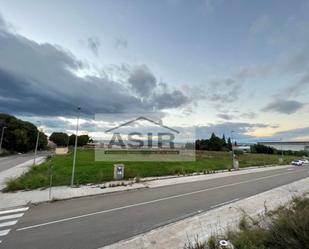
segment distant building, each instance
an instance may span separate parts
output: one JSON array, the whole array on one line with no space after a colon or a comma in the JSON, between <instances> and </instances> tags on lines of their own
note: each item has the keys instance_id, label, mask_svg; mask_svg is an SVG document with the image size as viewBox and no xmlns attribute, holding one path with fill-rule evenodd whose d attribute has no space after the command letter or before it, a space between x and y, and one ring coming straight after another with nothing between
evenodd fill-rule
<instances>
[{"instance_id":1,"label":"distant building","mask_svg":"<svg viewBox=\"0 0 309 249\"><path fill-rule=\"evenodd\" d=\"M236 150L240 150L246 152L250 152L251 148L250 145L236 145L238 146L233 146L233 149Z\"/></svg>"},{"instance_id":2,"label":"distant building","mask_svg":"<svg viewBox=\"0 0 309 249\"><path fill-rule=\"evenodd\" d=\"M260 144L274 148L278 150L289 151L305 151L303 150L309 151L309 141L292 141L287 142L281 141L283 142L261 142L257 143Z\"/></svg>"}]
</instances>

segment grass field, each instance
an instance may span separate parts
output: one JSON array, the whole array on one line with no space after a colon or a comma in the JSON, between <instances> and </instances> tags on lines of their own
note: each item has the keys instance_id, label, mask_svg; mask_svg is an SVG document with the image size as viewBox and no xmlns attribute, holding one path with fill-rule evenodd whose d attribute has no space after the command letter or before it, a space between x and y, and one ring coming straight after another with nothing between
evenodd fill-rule
<instances>
[{"instance_id":1,"label":"grass field","mask_svg":"<svg viewBox=\"0 0 309 249\"><path fill-rule=\"evenodd\" d=\"M141 177L160 176L180 174L187 174L197 172L209 173L210 171L217 170L227 169L231 167L231 153L225 152L212 152L204 151L202 152L197 152L197 160L193 162L114 162L116 163L125 163L125 178L129 179L137 176ZM34 189L49 186L49 165L52 164L53 186L70 185L72 166L72 153L66 155L61 155L54 156L44 163L38 166L33 167L29 172L16 179L10 179L7 183L7 190L10 191L25 189ZM77 153L75 184L102 183L113 179L113 162L95 161L95 152L91 149L79 149ZM278 155L274 155L252 154L248 153L237 156L241 167L278 164ZM285 164L288 163L296 157L285 156Z\"/></svg>"}]
</instances>

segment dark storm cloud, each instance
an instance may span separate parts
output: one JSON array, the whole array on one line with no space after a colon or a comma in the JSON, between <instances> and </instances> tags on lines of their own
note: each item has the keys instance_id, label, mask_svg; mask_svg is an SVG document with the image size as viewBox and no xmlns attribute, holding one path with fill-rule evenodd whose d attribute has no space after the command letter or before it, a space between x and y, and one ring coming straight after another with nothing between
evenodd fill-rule
<instances>
[{"instance_id":1,"label":"dark storm cloud","mask_svg":"<svg viewBox=\"0 0 309 249\"><path fill-rule=\"evenodd\" d=\"M185 104L189 102L189 98L186 97L181 91L175 90L174 92L168 93L158 94L153 96L150 102L150 105L153 106L157 107L157 109L173 108L184 105Z\"/></svg>"},{"instance_id":2,"label":"dark storm cloud","mask_svg":"<svg viewBox=\"0 0 309 249\"><path fill-rule=\"evenodd\" d=\"M286 100L278 99L270 103L265 107L261 110L264 111L271 112L275 112L285 114L292 114L298 111L304 107L304 104L298 101L292 100Z\"/></svg>"},{"instance_id":3,"label":"dark storm cloud","mask_svg":"<svg viewBox=\"0 0 309 249\"><path fill-rule=\"evenodd\" d=\"M157 86L155 77L146 66L141 66L134 70L128 71L128 75L129 80L128 84L111 80L106 77L95 77L89 76L83 77L79 77L73 72L85 69L85 64L68 51L60 47L45 43L41 44L35 42L17 34L7 31L5 23L0 19L1 28L0 33L0 112L4 112L21 115L69 116L76 115L76 106L81 106L83 111L90 115L103 112L134 112L152 110L162 108L167 108L178 107L186 102L179 100L183 93L177 92L165 92L152 94L153 89L155 92ZM149 97L146 102L143 93ZM141 95L137 96L133 92L133 90ZM132 89L127 89L130 84ZM170 99L165 101L165 97ZM162 103L157 103L157 101L162 101Z\"/></svg>"},{"instance_id":4,"label":"dark storm cloud","mask_svg":"<svg viewBox=\"0 0 309 249\"><path fill-rule=\"evenodd\" d=\"M135 92L141 96L143 96L148 97L153 89L157 87L157 82L155 77L145 65L143 65L138 67L134 68L129 77L128 81Z\"/></svg>"}]
</instances>

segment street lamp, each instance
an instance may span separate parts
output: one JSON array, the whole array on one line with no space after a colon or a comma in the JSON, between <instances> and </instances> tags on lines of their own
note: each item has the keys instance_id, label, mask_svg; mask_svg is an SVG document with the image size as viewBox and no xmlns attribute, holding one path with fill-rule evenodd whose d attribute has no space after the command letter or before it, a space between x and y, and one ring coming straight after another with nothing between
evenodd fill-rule
<instances>
[{"instance_id":1,"label":"street lamp","mask_svg":"<svg viewBox=\"0 0 309 249\"><path fill-rule=\"evenodd\" d=\"M77 124L76 128L75 145L74 150L73 163L72 170L71 183L71 187L75 186L74 185L75 168L76 160L77 146L78 138L79 122L79 118L81 107L78 107L77 110L78 111L77 116Z\"/></svg>"},{"instance_id":2,"label":"street lamp","mask_svg":"<svg viewBox=\"0 0 309 249\"><path fill-rule=\"evenodd\" d=\"M281 162L283 162L283 149L282 138L280 138L281 148Z\"/></svg>"},{"instance_id":3,"label":"street lamp","mask_svg":"<svg viewBox=\"0 0 309 249\"><path fill-rule=\"evenodd\" d=\"M4 126L2 129L1 135L0 146L0 155L2 152L2 145L4 133L4 131L7 127Z\"/></svg>"},{"instance_id":4,"label":"street lamp","mask_svg":"<svg viewBox=\"0 0 309 249\"><path fill-rule=\"evenodd\" d=\"M232 168L234 168L234 153L233 138L233 133L236 131L231 131L231 136L232 150Z\"/></svg>"},{"instance_id":5,"label":"street lamp","mask_svg":"<svg viewBox=\"0 0 309 249\"><path fill-rule=\"evenodd\" d=\"M35 147L34 158L33 165L37 164L36 163L37 151L39 139L39 136L40 132L39 127L41 124L41 122L39 121L37 121L38 125L38 129L36 143Z\"/></svg>"}]
</instances>

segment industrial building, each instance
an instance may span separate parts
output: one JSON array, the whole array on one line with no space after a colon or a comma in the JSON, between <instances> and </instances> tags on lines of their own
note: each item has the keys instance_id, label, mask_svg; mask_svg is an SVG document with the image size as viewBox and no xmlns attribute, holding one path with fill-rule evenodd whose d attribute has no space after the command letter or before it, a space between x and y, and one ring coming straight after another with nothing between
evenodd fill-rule
<instances>
[{"instance_id":1,"label":"industrial building","mask_svg":"<svg viewBox=\"0 0 309 249\"><path fill-rule=\"evenodd\" d=\"M303 150L309 151L309 141L288 141L286 142L282 141L278 142L260 142L257 144L261 144L267 146L272 147L278 150L291 151L305 151Z\"/></svg>"}]
</instances>

